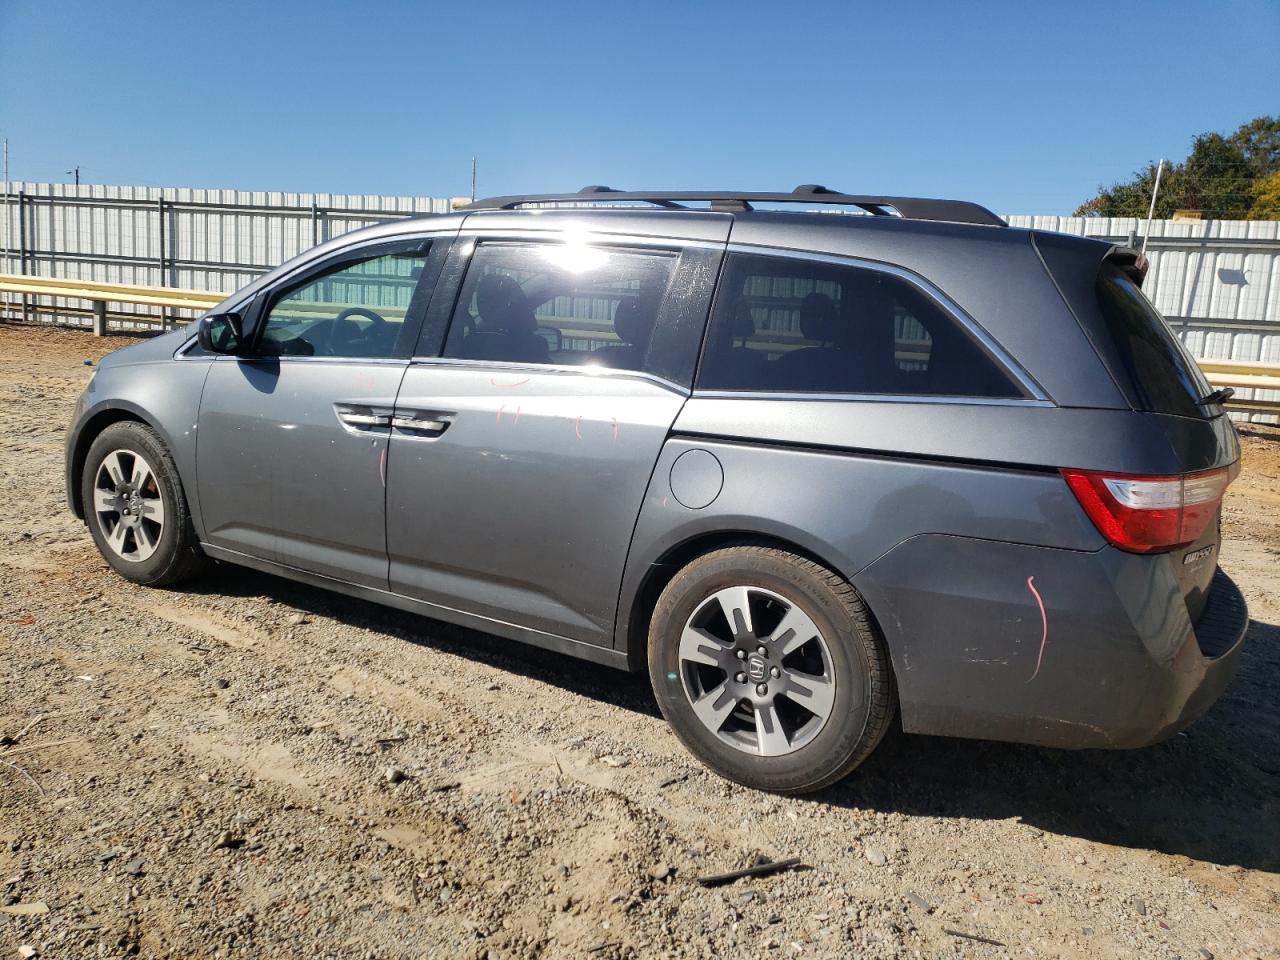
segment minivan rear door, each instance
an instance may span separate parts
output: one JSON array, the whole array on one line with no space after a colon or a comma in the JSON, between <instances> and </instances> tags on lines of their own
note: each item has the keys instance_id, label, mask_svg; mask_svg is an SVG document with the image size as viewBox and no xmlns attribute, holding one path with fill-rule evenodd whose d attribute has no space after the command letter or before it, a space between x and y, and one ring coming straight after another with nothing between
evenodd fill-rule
<instances>
[{"instance_id":1,"label":"minivan rear door","mask_svg":"<svg viewBox=\"0 0 1280 960\"><path fill-rule=\"evenodd\" d=\"M388 460L387 537L392 591L452 610L570 640L611 648L619 588L633 529L657 457L687 396L729 223L708 217L724 234L712 242L615 235L584 237L581 232L468 231L465 224L429 310L417 355L406 372L393 416ZM452 281L456 295L441 296Z\"/></svg>"}]
</instances>

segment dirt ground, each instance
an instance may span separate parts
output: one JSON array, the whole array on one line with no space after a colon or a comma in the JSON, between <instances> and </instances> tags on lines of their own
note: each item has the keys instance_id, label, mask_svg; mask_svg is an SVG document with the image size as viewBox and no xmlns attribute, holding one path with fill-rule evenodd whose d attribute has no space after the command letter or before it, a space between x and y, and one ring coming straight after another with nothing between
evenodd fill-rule
<instances>
[{"instance_id":1,"label":"dirt ground","mask_svg":"<svg viewBox=\"0 0 1280 960\"><path fill-rule=\"evenodd\" d=\"M644 680L228 566L179 591L141 589L113 576L63 502L62 440L73 401L92 371L81 364L129 342L69 331L0 326L0 743L0 959L11 957L240 957L1015 957L1280 958L1280 430L1258 430L1245 438L1245 470L1228 495L1223 563L1243 587L1254 618L1238 677L1208 718L1166 743L1137 752L1065 752L989 743L894 735L851 779L810 799L779 799L724 783L689 758L659 717ZM747 865L760 856L801 858L806 868L704 890L694 878Z\"/></svg>"}]
</instances>

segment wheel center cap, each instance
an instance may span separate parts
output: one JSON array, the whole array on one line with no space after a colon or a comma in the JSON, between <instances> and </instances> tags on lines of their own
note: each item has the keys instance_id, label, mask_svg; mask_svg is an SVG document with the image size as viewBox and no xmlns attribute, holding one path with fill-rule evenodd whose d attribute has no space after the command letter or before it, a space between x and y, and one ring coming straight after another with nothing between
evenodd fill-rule
<instances>
[{"instance_id":1,"label":"wheel center cap","mask_svg":"<svg viewBox=\"0 0 1280 960\"><path fill-rule=\"evenodd\" d=\"M746 662L746 671L749 678L754 682L758 682L764 680L768 672L767 662L760 655L751 655Z\"/></svg>"}]
</instances>

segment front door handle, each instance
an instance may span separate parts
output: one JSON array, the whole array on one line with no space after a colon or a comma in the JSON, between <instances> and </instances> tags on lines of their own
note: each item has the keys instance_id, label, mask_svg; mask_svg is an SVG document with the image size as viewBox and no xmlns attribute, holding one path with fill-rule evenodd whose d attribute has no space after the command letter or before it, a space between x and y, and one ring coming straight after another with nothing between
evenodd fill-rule
<instances>
[{"instance_id":1,"label":"front door handle","mask_svg":"<svg viewBox=\"0 0 1280 960\"><path fill-rule=\"evenodd\" d=\"M336 416L345 427L358 432L366 432L378 430L384 430L390 427L393 413L385 408L380 408L356 404L338 403L334 405Z\"/></svg>"},{"instance_id":2,"label":"front door handle","mask_svg":"<svg viewBox=\"0 0 1280 960\"><path fill-rule=\"evenodd\" d=\"M393 429L409 436L425 439L432 439L440 436L451 425L450 415L436 412L424 413L417 415L395 415L390 418L390 425Z\"/></svg>"},{"instance_id":3,"label":"front door handle","mask_svg":"<svg viewBox=\"0 0 1280 960\"><path fill-rule=\"evenodd\" d=\"M389 425L390 418L384 415L349 413L338 414L343 422L351 426L364 427L384 427Z\"/></svg>"}]
</instances>

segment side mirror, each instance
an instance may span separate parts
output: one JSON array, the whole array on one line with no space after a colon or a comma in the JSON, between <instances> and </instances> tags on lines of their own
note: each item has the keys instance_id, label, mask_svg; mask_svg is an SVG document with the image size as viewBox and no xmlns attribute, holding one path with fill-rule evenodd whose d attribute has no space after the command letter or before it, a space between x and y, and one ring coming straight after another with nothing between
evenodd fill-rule
<instances>
[{"instance_id":1,"label":"side mirror","mask_svg":"<svg viewBox=\"0 0 1280 960\"><path fill-rule=\"evenodd\" d=\"M238 354L243 344L241 316L237 313L208 314L198 320L197 339L201 348L208 352L220 354Z\"/></svg>"}]
</instances>

